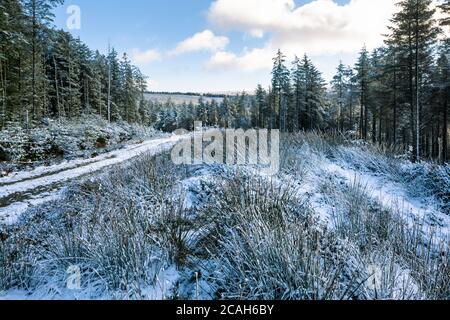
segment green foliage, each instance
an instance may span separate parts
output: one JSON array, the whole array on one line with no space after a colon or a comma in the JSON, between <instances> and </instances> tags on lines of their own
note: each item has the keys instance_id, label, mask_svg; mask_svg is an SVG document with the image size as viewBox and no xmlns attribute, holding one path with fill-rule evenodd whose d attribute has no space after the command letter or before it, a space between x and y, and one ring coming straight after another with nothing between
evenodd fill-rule
<instances>
[{"instance_id":1,"label":"green foliage","mask_svg":"<svg viewBox=\"0 0 450 320\"><path fill-rule=\"evenodd\" d=\"M63 0L2 0L0 19L0 129L7 127L11 123L18 124L28 128L46 117L75 119L86 113L94 113L108 119L108 94L109 88L111 93L110 107L111 119L117 121L122 119L132 122L149 124L149 118L146 112L148 105L143 96L146 86L146 79L138 69L132 65L126 55L120 62L117 53L113 48L107 57L91 50L83 43L69 33L53 28L52 23L54 16L52 11L57 5L62 4ZM109 87L109 75L111 75L111 86Z\"/></svg>"}]
</instances>

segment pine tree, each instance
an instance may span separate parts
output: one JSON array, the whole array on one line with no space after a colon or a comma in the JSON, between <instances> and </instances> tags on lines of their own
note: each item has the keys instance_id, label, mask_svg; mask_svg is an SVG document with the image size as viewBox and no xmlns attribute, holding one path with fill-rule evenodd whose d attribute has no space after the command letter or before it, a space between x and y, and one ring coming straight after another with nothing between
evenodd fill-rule
<instances>
[{"instance_id":1,"label":"pine tree","mask_svg":"<svg viewBox=\"0 0 450 320\"><path fill-rule=\"evenodd\" d=\"M38 90L38 88L42 88L43 75L42 74L42 69L43 40L42 42L46 28L53 20L54 16L51 10L58 5L63 3L63 0L24 0L24 6L26 14L31 18L29 29L30 29L32 65L31 83L32 95L31 102L33 119L38 120L42 115L43 99L46 98L41 96L41 101L38 101L37 93L42 91ZM44 96L47 93L43 92Z\"/></svg>"},{"instance_id":2,"label":"pine tree","mask_svg":"<svg viewBox=\"0 0 450 320\"><path fill-rule=\"evenodd\" d=\"M388 86L389 84L385 76L385 71L386 60L384 48L374 49L370 58L369 79L370 79L369 86L370 98L367 102L369 112L370 110L372 128L371 133L371 138L373 143L377 142L381 143L383 139L383 131L386 121L385 122L386 114L386 106L390 104L389 97L386 93L389 92Z\"/></svg>"},{"instance_id":3,"label":"pine tree","mask_svg":"<svg viewBox=\"0 0 450 320\"><path fill-rule=\"evenodd\" d=\"M344 108L346 100L347 87L348 87L345 73L346 69L341 60L337 68L337 72L333 79L331 83L333 91L335 96L336 102L338 108L337 117L337 126L340 131L344 131Z\"/></svg>"},{"instance_id":4,"label":"pine tree","mask_svg":"<svg viewBox=\"0 0 450 320\"><path fill-rule=\"evenodd\" d=\"M108 63L106 58L97 51L96 51L93 57L92 65L93 79L92 77L90 92L91 98L91 102L94 108L101 117L108 119L107 101L108 89Z\"/></svg>"},{"instance_id":5,"label":"pine tree","mask_svg":"<svg viewBox=\"0 0 450 320\"><path fill-rule=\"evenodd\" d=\"M304 56L300 64L300 69L303 74L300 78L304 79L299 83L303 91L303 103L301 119L301 127L306 130L311 130L319 128L322 126L324 119L325 106L327 105L325 83L320 72L313 64L306 54Z\"/></svg>"},{"instance_id":6,"label":"pine tree","mask_svg":"<svg viewBox=\"0 0 450 320\"><path fill-rule=\"evenodd\" d=\"M215 99L212 99L209 108L210 108L209 117L209 121L210 126L218 126L219 122L219 105Z\"/></svg>"},{"instance_id":7,"label":"pine tree","mask_svg":"<svg viewBox=\"0 0 450 320\"><path fill-rule=\"evenodd\" d=\"M368 130L368 106L367 104L369 92L369 54L365 46L364 46L360 53L357 64L356 63L357 77L359 86L360 102L360 113L359 130L360 138L367 140Z\"/></svg>"},{"instance_id":8,"label":"pine tree","mask_svg":"<svg viewBox=\"0 0 450 320\"><path fill-rule=\"evenodd\" d=\"M302 62L296 55L293 64L291 74L293 85L293 96L292 121L292 125L294 132L303 127L304 130L304 125L302 126L302 119L304 119L306 111L304 101L305 101L306 85L306 71Z\"/></svg>"},{"instance_id":9,"label":"pine tree","mask_svg":"<svg viewBox=\"0 0 450 320\"><path fill-rule=\"evenodd\" d=\"M273 60L272 79L272 101L271 128L280 128L281 131L286 131L286 127L287 111L289 109L290 89L290 75L289 71L285 65L285 60L286 58L282 52L278 50L277 54Z\"/></svg>"},{"instance_id":10,"label":"pine tree","mask_svg":"<svg viewBox=\"0 0 450 320\"><path fill-rule=\"evenodd\" d=\"M229 128L230 126L230 119L231 115L230 108L230 102L227 96L225 96L221 104L220 110L220 117L221 121L220 122L220 126L223 128Z\"/></svg>"},{"instance_id":11,"label":"pine tree","mask_svg":"<svg viewBox=\"0 0 450 320\"><path fill-rule=\"evenodd\" d=\"M412 142L414 150L414 156L416 160L420 160L421 152L420 144L421 136L421 123L420 123L422 107L421 102L422 99L421 94L424 90L423 86L426 79L430 72L429 68L432 62L432 48L435 43L437 35L439 31L433 18L435 11L432 5L432 0L402 0L397 4L399 7L399 12L395 14L392 20L391 33L391 37L398 41L402 56L405 61L407 66L410 115L410 121L411 137L414 137Z\"/></svg>"},{"instance_id":12,"label":"pine tree","mask_svg":"<svg viewBox=\"0 0 450 320\"><path fill-rule=\"evenodd\" d=\"M109 71L108 87L109 94L108 105L108 111L109 113L108 120L115 121L119 120L121 118L121 114L118 105L120 103L121 95L121 72L119 63L118 58L118 52L113 48L108 54L108 67Z\"/></svg>"},{"instance_id":13,"label":"pine tree","mask_svg":"<svg viewBox=\"0 0 450 320\"><path fill-rule=\"evenodd\" d=\"M196 113L197 118L196 121L200 121L206 124L208 121L208 112L206 104L204 99L203 96L201 96L198 101L197 114Z\"/></svg>"},{"instance_id":14,"label":"pine tree","mask_svg":"<svg viewBox=\"0 0 450 320\"><path fill-rule=\"evenodd\" d=\"M358 83L357 76L355 73L353 67L347 66L345 70L345 75L348 80L348 94L346 102L347 115L348 119L348 130L354 132L356 127L355 120L355 106L358 104L354 101L357 99L357 93Z\"/></svg>"},{"instance_id":15,"label":"pine tree","mask_svg":"<svg viewBox=\"0 0 450 320\"><path fill-rule=\"evenodd\" d=\"M136 92L138 103L138 110L137 115L139 122L145 124L149 124L149 116L147 112L147 108L148 106L147 102L145 98L145 92L147 89L147 77L137 68L133 66L133 76L135 80Z\"/></svg>"},{"instance_id":16,"label":"pine tree","mask_svg":"<svg viewBox=\"0 0 450 320\"><path fill-rule=\"evenodd\" d=\"M239 95L238 96L236 104L236 113L235 124L235 128L244 128L248 127L247 114L246 105L247 95L245 91L244 91Z\"/></svg>"},{"instance_id":17,"label":"pine tree","mask_svg":"<svg viewBox=\"0 0 450 320\"><path fill-rule=\"evenodd\" d=\"M437 123L441 123L441 133L437 133L438 138L437 147L437 157L444 163L449 160L448 139L450 104L450 45L448 41L446 41L441 44L440 53L436 67L436 81L438 90L436 91L437 97L435 103L435 107L433 111L433 115L437 116Z\"/></svg>"},{"instance_id":18,"label":"pine tree","mask_svg":"<svg viewBox=\"0 0 450 320\"><path fill-rule=\"evenodd\" d=\"M143 77L137 69L129 64L123 69L117 58L117 52L113 50L107 57L91 50L80 40L61 30L55 30L51 24L53 18L52 9L64 1L58 0L1 0L0 6L0 130L12 122L24 122L27 127L45 117L77 119L82 114L96 113L109 119L108 104L112 110L111 120L119 120L121 116L120 112L127 108L131 111L125 115L132 121L140 121L141 116L148 115L148 107L143 95ZM111 87L109 85L109 66L111 66ZM111 88L111 100L108 99L109 88Z\"/></svg>"},{"instance_id":19,"label":"pine tree","mask_svg":"<svg viewBox=\"0 0 450 320\"><path fill-rule=\"evenodd\" d=\"M5 0L0 3L0 117L0 129L6 126L7 121L15 121L20 119L27 113L24 109L24 94L26 91L24 78L24 74L28 60L27 47L27 40L25 36L24 19L24 13L21 4L18 0Z\"/></svg>"},{"instance_id":20,"label":"pine tree","mask_svg":"<svg viewBox=\"0 0 450 320\"><path fill-rule=\"evenodd\" d=\"M256 102L255 106L255 110L257 113L257 120L256 127L263 128L268 128L268 124L269 124L268 120L270 119L270 109L268 105L267 98L267 93L261 85L258 85L255 94L255 98Z\"/></svg>"},{"instance_id":21,"label":"pine tree","mask_svg":"<svg viewBox=\"0 0 450 320\"><path fill-rule=\"evenodd\" d=\"M128 122L134 122L136 119L136 113L137 105L135 100L135 96L133 91L134 85L133 72L130 60L125 52L120 62L120 92L121 92L119 101L122 107L121 115L124 120Z\"/></svg>"}]
</instances>

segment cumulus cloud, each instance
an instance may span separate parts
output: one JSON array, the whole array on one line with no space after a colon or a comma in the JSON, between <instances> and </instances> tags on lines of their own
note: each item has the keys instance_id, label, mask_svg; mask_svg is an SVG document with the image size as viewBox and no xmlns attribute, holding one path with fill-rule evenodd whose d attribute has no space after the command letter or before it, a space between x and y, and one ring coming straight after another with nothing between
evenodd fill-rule
<instances>
[{"instance_id":1,"label":"cumulus cloud","mask_svg":"<svg viewBox=\"0 0 450 320\"><path fill-rule=\"evenodd\" d=\"M133 63L141 66L146 65L154 61L157 61L161 59L161 55L158 50L152 49L150 49L146 51L142 51L137 48L133 48L135 49L131 49L131 59Z\"/></svg>"},{"instance_id":2,"label":"cumulus cloud","mask_svg":"<svg viewBox=\"0 0 450 320\"><path fill-rule=\"evenodd\" d=\"M287 14L291 12L295 5L293 0L248 0L244 1L236 0L216 0L210 7L208 15L210 22L215 25L227 29L242 30L246 31L250 34L259 35L265 31L279 27L279 22L284 23Z\"/></svg>"},{"instance_id":3,"label":"cumulus cloud","mask_svg":"<svg viewBox=\"0 0 450 320\"><path fill-rule=\"evenodd\" d=\"M238 69L246 71L253 71L261 69L270 68L272 63L273 51L267 47L262 48L257 48L249 50L245 49L243 53L239 55L229 52L224 51L220 51L214 54L211 58L206 64L206 68L213 70L223 70Z\"/></svg>"},{"instance_id":4,"label":"cumulus cloud","mask_svg":"<svg viewBox=\"0 0 450 320\"><path fill-rule=\"evenodd\" d=\"M244 31L251 35L271 34L271 41L274 46L284 46L300 48L311 53L326 53L344 51L348 52L356 50L364 43L371 48L380 44L383 38L382 34L387 32L387 26L392 15L395 11L395 0L351 0L348 4L340 5L332 0L316 0L300 6L296 6L293 0L216 0L210 7L208 16L211 23L218 27L228 30Z\"/></svg>"},{"instance_id":5,"label":"cumulus cloud","mask_svg":"<svg viewBox=\"0 0 450 320\"><path fill-rule=\"evenodd\" d=\"M208 30L204 30L204 31L197 33L190 37L179 43L175 49L169 52L170 55L176 55L189 52L202 51L210 51L214 52L225 49L225 48L229 43L229 38L222 36L216 36L212 31Z\"/></svg>"},{"instance_id":6,"label":"cumulus cloud","mask_svg":"<svg viewBox=\"0 0 450 320\"><path fill-rule=\"evenodd\" d=\"M211 6L208 13L209 22L220 29L240 31L255 37L260 37L265 34L269 34L269 39L263 47L244 51L238 55L223 51L215 54L206 65L211 68L219 68L232 67L250 70L261 68L270 68L271 58L279 47L291 58L294 54L301 55L305 53L312 55L334 55L340 53L355 53L365 44L369 49L381 45L383 41L383 34L388 33L387 26L396 8L394 0L352 0L344 5L340 5L332 0L315 0L297 7L293 0L216 0Z\"/></svg>"}]
</instances>

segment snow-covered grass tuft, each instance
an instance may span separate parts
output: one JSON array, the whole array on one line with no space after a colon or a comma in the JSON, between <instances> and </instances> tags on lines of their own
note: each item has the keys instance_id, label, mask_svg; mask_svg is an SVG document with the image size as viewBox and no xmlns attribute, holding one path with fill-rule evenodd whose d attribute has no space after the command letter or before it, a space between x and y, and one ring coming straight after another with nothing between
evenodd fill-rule
<instances>
[{"instance_id":1,"label":"snow-covered grass tuft","mask_svg":"<svg viewBox=\"0 0 450 320\"><path fill-rule=\"evenodd\" d=\"M180 178L184 175L183 169L174 167L167 155L155 158L145 157L123 169L111 173L98 180L85 182L71 187L62 202L30 214L20 225L5 228L1 233L5 235L0 243L0 259L1 269L7 276L1 278L0 289L17 289L43 292L45 297L65 298L62 293L52 294L51 288L66 288L67 272L73 265L81 271L81 286L96 291L95 297L135 299L150 298L156 294L150 288L169 290L173 284L161 283L160 274L171 266L176 257L172 256L173 250L167 250L175 244L167 239L166 228L160 228L176 208L167 204L169 192L176 182L175 177ZM158 296L163 297L166 293L161 291Z\"/></svg>"},{"instance_id":2,"label":"snow-covered grass tuft","mask_svg":"<svg viewBox=\"0 0 450 320\"><path fill-rule=\"evenodd\" d=\"M264 178L238 175L236 178L226 181L223 196L216 199L211 210L215 216L221 217L217 226L214 245L210 249L214 260L214 270L208 270L219 299L342 299L365 298L360 289L365 281L362 267L351 243L339 239L320 225L319 221L307 202L303 201L297 197L292 186L287 185L281 186Z\"/></svg>"},{"instance_id":3,"label":"snow-covered grass tuft","mask_svg":"<svg viewBox=\"0 0 450 320\"><path fill-rule=\"evenodd\" d=\"M7 295L23 292L33 298L124 299L448 299L450 295L450 261L447 217L444 212L448 187L448 167L410 163L366 144L356 145L339 135L329 136L314 132L283 136L281 146L281 169L278 175L269 177L249 168L228 167L220 165L187 167L174 165L166 154L154 157L144 156L93 179L71 185L66 190L63 199L31 210L17 224L0 227L0 297L2 289ZM67 272L75 265L81 273L81 290L66 289Z\"/></svg>"},{"instance_id":4,"label":"snow-covered grass tuft","mask_svg":"<svg viewBox=\"0 0 450 320\"><path fill-rule=\"evenodd\" d=\"M407 164L402 167L402 175L404 178L404 183L410 186L409 191L411 195L418 197L429 197L433 198L439 202L439 205L443 212L450 216L450 164L439 166L439 165L424 163L418 164Z\"/></svg>"},{"instance_id":5,"label":"snow-covered grass tuft","mask_svg":"<svg viewBox=\"0 0 450 320\"><path fill-rule=\"evenodd\" d=\"M447 299L450 295L450 243L448 238L438 238L433 230L428 227L422 220L408 221L401 212L383 207L369 195L371 191L364 182L356 178L350 186L343 187L332 180L328 180L323 187L327 189L330 203L335 205L334 209L333 220L334 229L340 238L348 239L357 246L368 272L371 274L367 289L372 299Z\"/></svg>"}]
</instances>

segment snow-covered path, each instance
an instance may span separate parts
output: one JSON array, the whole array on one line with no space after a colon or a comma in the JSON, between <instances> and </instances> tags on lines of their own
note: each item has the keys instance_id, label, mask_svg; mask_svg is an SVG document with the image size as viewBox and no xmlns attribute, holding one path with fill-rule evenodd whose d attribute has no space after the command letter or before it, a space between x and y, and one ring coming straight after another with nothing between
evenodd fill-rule
<instances>
[{"instance_id":1,"label":"snow-covered path","mask_svg":"<svg viewBox=\"0 0 450 320\"><path fill-rule=\"evenodd\" d=\"M0 223L14 223L21 214L31 206L40 204L54 199L58 197L58 191L62 189L65 183L72 180L99 172L103 169L128 161L144 153L156 154L170 148L177 142L187 137L186 136L174 136L146 141L139 144L129 145L122 149L109 152L92 159L88 159L69 161L57 165L46 167L40 167L28 172L20 172L4 178L0 178Z\"/></svg>"},{"instance_id":2,"label":"snow-covered path","mask_svg":"<svg viewBox=\"0 0 450 320\"><path fill-rule=\"evenodd\" d=\"M323 164L323 170L328 173L336 175L344 180L348 186L359 184L366 187L367 196L380 204L386 209L393 210L402 215L406 222L413 226L415 221L423 224L429 229L436 233L437 236L447 240L450 235L450 217L439 210L437 203L433 203L432 199L421 199L415 198L409 195L404 186L398 183L391 181L386 177L372 175L364 172L342 167L341 165L331 162Z\"/></svg>"},{"instance_id":3,"label":"snow-covered path","mask_svg":"<svg viewBox=\"0 0 450 320\"><path fill-rule=\"evenodd\" d=\"M408 188L414 188L414 186L409 186L394 178L387 173L372 171L368 169L369 155L364 163L364 153L360 162L360 168L356 168L343 157L330 157L323 153L312 151L309 146L305 146L298 152L298 157L304 160L305 173L297 188L298 194L308 199L312 208L329 228L333 228L333 221L339 200L334 199L335 191L342 188L344 192L350 187L360 188L369 200L389 211L400 215L405 222L411 226L421 225L424 231L432 232L434 236L446 240L450 239L450 216L441 209L439 201L433 197L427 196L414 196ZM282 178L294 185L296 180L292 181L292 176L287 175ZM354 150L344 149L338 154L347 152L354 155ZM330 189L322 188L329 185Z\"/></svg>"}]
</instances>

